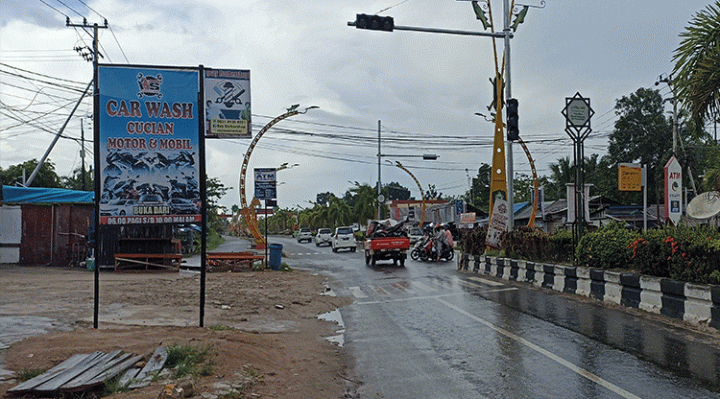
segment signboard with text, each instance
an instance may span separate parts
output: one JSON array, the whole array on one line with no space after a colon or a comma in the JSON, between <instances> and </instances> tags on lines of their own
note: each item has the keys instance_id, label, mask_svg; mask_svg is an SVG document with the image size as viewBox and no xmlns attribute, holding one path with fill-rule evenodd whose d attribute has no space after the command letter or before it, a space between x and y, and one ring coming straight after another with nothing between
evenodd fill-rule
<instances>
[{"instance_id":1,"label":"signboard with text","mask_svg":"<svg viewBox=\"0 0 720 399\"><path fill-rule=\"evenodd\" d=\"M199 186L199 154L198 71L194 69L142 66L103 65L99 67L99 144L101 185L100 192L100 224L109 225L154 224L199 222L201 201Z\"/></svg>"},{"instance_id":2,"label":"signboard with text","mask_svg":"<svg viewBox=\"0 0 720 399\"><path fill-rule=\"evenodd\" d=\"M673 155L664 168L665 213L665 217L670 220L676 226L680 220L682 212L681 206L682 204L682 169L677 159Z\"/></svg>"},{"instance_id":3,"label":"signboard with text","mask_svg":"<svg viewBox=\"0 0 720 399\"><path fill-rule=\"evenodd\" d=\"M276 191L276 168L254 168L254 197L259 200L275 199L277 198Z\"/></svg>"},{"instance_id":4,"label":"signboard with text","mask_svg":"<svg viewBox=\"0 0 720 399\"><path fill-rule=\"evenodd\" d=\"M619 191L642 191L642 165L635 163L619 163L618 185Z\"/></svg>"},{"instance_id":5,"label":"signboard with text","mask_svg":"<svg viewBox=\"0 0 720 399\"><path fill-rule=\"evenodd\" d=\"M251 138L250 75L250 70L204 69L204 87L205 127L205 138Z\"/></svg>"}]
</instances>

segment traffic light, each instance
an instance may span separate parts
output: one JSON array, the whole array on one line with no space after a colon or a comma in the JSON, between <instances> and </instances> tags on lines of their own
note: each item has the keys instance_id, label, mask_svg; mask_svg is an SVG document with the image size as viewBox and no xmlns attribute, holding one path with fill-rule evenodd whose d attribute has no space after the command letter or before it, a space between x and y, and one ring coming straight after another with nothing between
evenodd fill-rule
<instances>
[{"instance_id":1,"label":"traffic light","mask_svg":"<svg viewBox=\"0 0 720 399\"><path fill-rule=\"evenodd\" d=\"M391 32L394 28L394 21L392 17L387 16L383 17L384 16L361 14L357 14L356 17L355 25L357 29L378 30Z\"/></svg>"},{"instance_id":2,"label":"traffic light","mask_svg":"<svg viewBox=\"0 0 720 399\"><path fill-rule=\"evenodd\" d=\"M508 100L507 105L507 139L510 141L514 141L519 139L519 127L518 104L518 100L513 98Z\"/></svg>"}]
</instances>

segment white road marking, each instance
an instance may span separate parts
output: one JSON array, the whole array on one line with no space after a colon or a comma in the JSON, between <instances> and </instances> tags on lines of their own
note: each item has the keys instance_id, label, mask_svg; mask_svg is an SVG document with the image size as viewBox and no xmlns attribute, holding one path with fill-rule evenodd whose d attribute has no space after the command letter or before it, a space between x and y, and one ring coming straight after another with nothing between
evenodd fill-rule
<instances>
[{"instance_id":1,"label":"white road marking","mask_svg":"<svg viewBox=\"0 0 720 399\"><path fill-rule=\"evenodd\" d=\"M419 288L421 290L428 292L432 292L436 291L436 289L420 282L411 282L412 286L415 287Z\"/></svg>"},{"instance_id":2,"label":"white road marking","mask_svg":"<svg viewBox=\"0 0 720 399\"><path fill-rule=\"evenodd\" d=\"M434 299L441 303L467 317L482 324L491 329L530 348L585 378L600 385L625 398L632 399L639 399L641 398L623 389L580 367L531 342L509 331L495 325L481 318L471 314L464 310L438 297Z\"/></svg>"},{"instance_id":3,"label":"white road marking","mask_svg":"<svg viewBox=\"0 0 720 399\"><path fill-rule=\"evenodd\" d=\"M475 281L488 285L496 287L505 285L502 283L497 282L478 277L472 276L467 279Z\"/></svg>"},{"instance_id":4,"label":"white road marking","mask_svg":"<svg viewBox=\"0 0 720 399\"><path fill-rule=\"evenodd\" d=\"M356 298L367 298L367 295L357 286L352 286L354 287L349 287L349 289L352 295Z\"/></svg>"}]
</instances>

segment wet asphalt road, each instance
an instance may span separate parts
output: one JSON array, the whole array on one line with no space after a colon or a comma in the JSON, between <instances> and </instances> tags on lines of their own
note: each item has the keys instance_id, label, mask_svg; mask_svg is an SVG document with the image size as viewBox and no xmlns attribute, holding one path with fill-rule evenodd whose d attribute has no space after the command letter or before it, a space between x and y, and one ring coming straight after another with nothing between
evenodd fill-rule
<instances>
[{"instance_id":1,"label":"wet asphalt road","mask_svg":"<svg viewBox=\"0 0 720 399\"><path fill-rule=\"evenodd\" d=\"M707 335L640 317L589 300L578 300L552 292L479 275L458 273L455 262L425 263L408 260L404 268L379 263L375 268L366 266L361 251L333 253L330 248L307 243L299 244L289 238L271 237L270 242L283 244L284 262L293 267L318 271L330 277L330 286L336 294L353 298L353 304L340 310L344 327L344 346L356 358L356 374L362 385L360 393L365 398L720 398L720 342Z\"/></svg>"}]
</instances>

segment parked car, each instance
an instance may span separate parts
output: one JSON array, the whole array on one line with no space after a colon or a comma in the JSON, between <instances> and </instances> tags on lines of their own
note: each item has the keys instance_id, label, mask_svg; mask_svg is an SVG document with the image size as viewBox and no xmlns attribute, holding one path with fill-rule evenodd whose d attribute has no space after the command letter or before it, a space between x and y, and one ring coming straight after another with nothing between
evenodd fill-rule
<instances>
[{"instance_id":1,"label":"parked car","mask_svg":"<svg viewBox=\"0 0 720 399\"><path fill-rule=\"evenodd\" d=\"M423 237L423 233L421 229L416 227L412 228L410 228L408 232L408 237L410 240L411 245L415 243Z\"/></svg>"},{"instance_id":2,"label":"parked car","mask_svg":"<svg viewBox=\"0 0 720 399\"><path fill-rule=\"evenodd\" d=\"M352 227L337 227L331 239L331 244L333 252L338 252L339 249L348 249L352 252L355 252L357 248L357 245Z\"/></svg>"},{"instance_id":3,"label":"parked car","mask_svg":"<svg viewBox=\"0 0 720 399\"><path fill-rule=\"evenodd\" d=\"M135 199L125 198L115 199L108 202L108 204L102 206L101 216L120 216L133 215L133 207L138 204Z\"/></svg>"},{"instance_id":4,"label":"parked car","mask_svg":"<svg viewBox=\"0 0 720 399\"><path fill-rule=\"evenodd\" d=\"M312 242L313 238L311 230L308 228L300 228L298 232L297 238L297 242L300 243L304 241L311 242Z\"/></svg>"},{"instance_id":5,"label":"parked car","mask_svg":"<svg viewBox=\"0 0 720 399\"><path fill-rule=\"evenodd\" d=\"M324 245L326 244L330 247L331 243L332 230L328 228L320 228L317 233L315 237L315 242L316 246Z\"/></svg>"}]
</instances>

